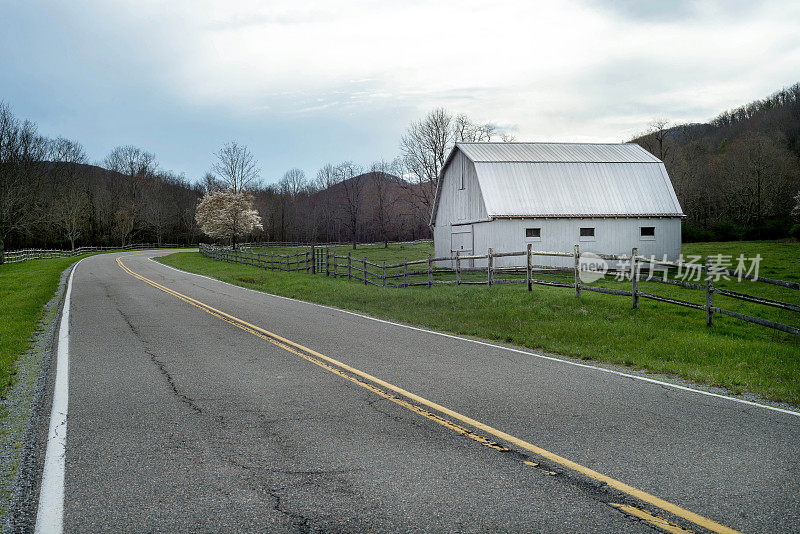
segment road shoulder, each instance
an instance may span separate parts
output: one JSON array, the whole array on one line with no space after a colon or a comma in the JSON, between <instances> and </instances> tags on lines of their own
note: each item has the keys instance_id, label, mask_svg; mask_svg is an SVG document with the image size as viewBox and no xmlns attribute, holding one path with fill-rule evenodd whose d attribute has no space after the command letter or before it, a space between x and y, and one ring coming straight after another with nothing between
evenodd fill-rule
<instances>
[{"instance_id":1,"label":"road shoulder","mask_svg":"<svg viewBox=\"0 0 800 534\"><path fill-rule=\"evenodd\" d=\"M64 296L69 275L76 264L73 264L62 272L56 292L44 307L44 313L36 328L31 349L20 356L16 363L15 381L7 390L7 397L0 402L0 418L2 422L0 433L0 513L4 532L32 532L35 521L50 413L48 409L52 395L54 354L59 321L62 313Z\"/></svg>"}]
</instances>

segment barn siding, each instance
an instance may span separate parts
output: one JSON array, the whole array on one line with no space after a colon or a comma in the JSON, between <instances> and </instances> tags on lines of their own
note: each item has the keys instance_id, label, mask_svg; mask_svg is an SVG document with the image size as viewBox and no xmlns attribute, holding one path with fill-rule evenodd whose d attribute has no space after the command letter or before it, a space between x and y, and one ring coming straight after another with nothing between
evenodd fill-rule
<instances>
[{"instance_id":1,"label":"barn siding","mask_svg":"<svg viewBox=\"0 0 800 534\"><path fill-rule=\"evenodd\" d=\"M442 178L439 201L435 223L434 234L435 256L439 257L450 256L451 252L452 226L465 224L488 219L474 165L464 154L459 151L448 166ZM464 190L460 189L462 168L464 173Z\"/></svg>"},{"instance_id":2,"label":"barn siding","mask_svg":"<svg viewBox=\"0 0 800 534\"><path fill-rule=\"evenodd\" d=\"M675 261L681 253L681 219L676 218L563 218L499 219L474 225L474 254L486 254L489 247L498 252L523 251L530 241L533 250L571 252L575 244L580 245L581 251L608 254L630 254L633 247L638 247L640 256L654 256L661 260L666 253L668 261ZM536 257L534 263L546 265L571 266L573 261L569 258ZM523 257L497 258L496 266L524 265ZM580 227L595 227L595 241L582 241L579 235ZM654 240L643 240L640 236L640 226L654 226L656 235ZM541 240L527 239L524 231L528 226L541 228ZM486 266L486 260L476 262L476 266Z\"/></svg>"}]
</instances>

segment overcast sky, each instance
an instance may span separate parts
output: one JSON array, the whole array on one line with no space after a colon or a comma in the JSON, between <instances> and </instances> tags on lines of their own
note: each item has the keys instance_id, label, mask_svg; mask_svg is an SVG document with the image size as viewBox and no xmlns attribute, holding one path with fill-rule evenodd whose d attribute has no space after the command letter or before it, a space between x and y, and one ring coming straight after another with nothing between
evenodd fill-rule
<instances>
[{"instance_id":1,"label":"overcast sky","mask_svg":"<svg viewBox=\"0 0 800 534\"><path fill-rule=\"evenodd\" d=\"M451 1L201 1L91 1L49 2L0 0L0 95L19 116L35 121L43 134L80 140L93 161L100 161L115 145L134 144L156 153L161 166L197 179L211 166L214 150L232 138L249 146L260 162L264 182L275 182L289 167L302 167L311 178L322 164L350 159L365 165L378 158L392 159L398 152L398 140L408 123L437 105L503 126L519 140L626 141L657 116L676 122L709 120L720 111L761 97L800 80L800 3L795 0L766 2L586 1L557 2Z\"/></svg>"}]
</instances>

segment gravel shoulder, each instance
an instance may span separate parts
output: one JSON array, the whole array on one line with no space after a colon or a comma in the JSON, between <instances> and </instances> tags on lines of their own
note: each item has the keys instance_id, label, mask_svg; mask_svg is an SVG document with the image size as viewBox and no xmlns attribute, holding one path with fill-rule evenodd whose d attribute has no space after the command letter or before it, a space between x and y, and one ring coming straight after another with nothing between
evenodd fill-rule
<instances>
[{"instance_id":1,"label":"gravel shoulder","mask_svg":"<svg viewBox=\"0 0 800 534\"><path fill-rule=\"evenodd\" d=\"M49 401L52 395L52 379L49 372L53 358L57 331L67 279L74 265L62 272L57 290L45 306L43 316L36 328L32 347L17 360L14 384L6 390L6 398L0 400L0 500L0 518L2 518L3 532L32 532L34 525L49 416Z\"/></svg>"}]
</instances>

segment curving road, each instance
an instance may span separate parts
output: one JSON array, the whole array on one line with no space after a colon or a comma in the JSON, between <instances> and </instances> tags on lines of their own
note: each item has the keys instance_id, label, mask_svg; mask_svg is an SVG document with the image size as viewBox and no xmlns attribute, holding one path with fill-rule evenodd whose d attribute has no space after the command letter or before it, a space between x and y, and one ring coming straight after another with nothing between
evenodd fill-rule
<instances>
[{"instance_id":1,"label":"curving road","mask_svg":"<svg viewBox=\"0 0 800 534\"><path fill-rule=\"evenodd\" d=\"M491 345L396 325L317 305L267 295L168 268L149 259L163 252L91 256L74 270L69 321L69 393L62 521L67 532L233 532L603 532L704 531L789 532L800 528L800 416Z\"/></svg>"}]
</instances>

